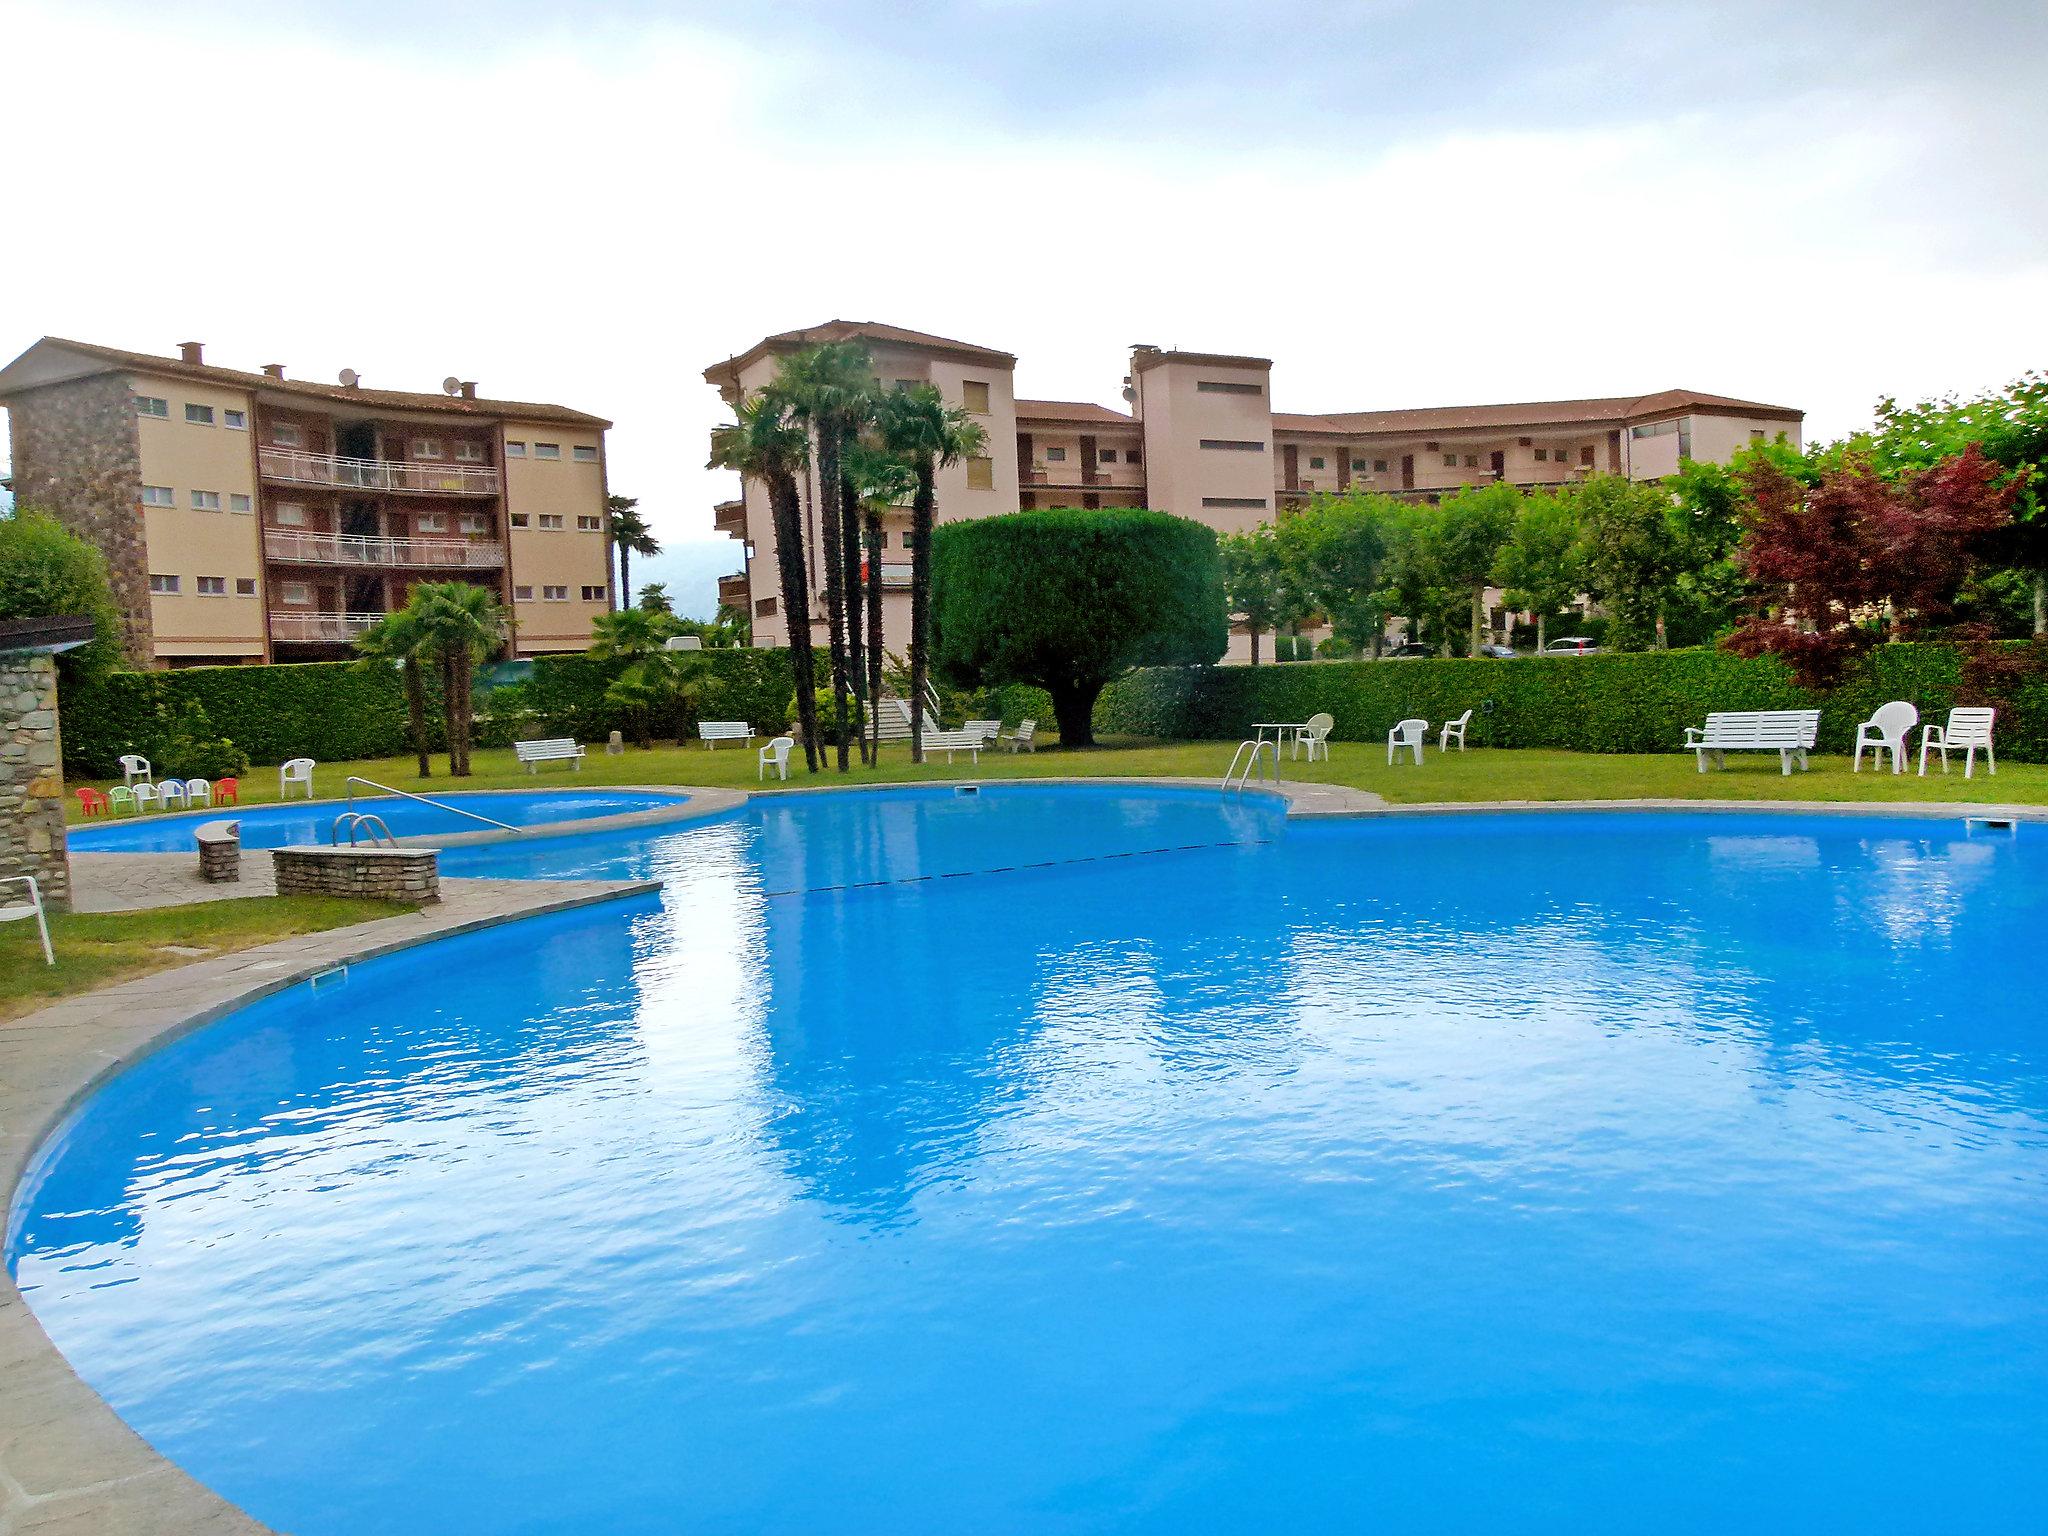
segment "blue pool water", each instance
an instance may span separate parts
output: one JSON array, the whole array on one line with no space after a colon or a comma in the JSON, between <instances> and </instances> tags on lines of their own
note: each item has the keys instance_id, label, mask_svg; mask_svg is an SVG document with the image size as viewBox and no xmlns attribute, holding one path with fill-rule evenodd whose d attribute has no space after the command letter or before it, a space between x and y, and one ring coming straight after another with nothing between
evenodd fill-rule
<instances>
[{"instance_id":1,"label":"blue pool water","mask_svg":"<svg viewBox=\"0 0 2048 1536\"><path fill-rule=\"evenodd\" d=\"M2039 1529L2048 1483L2048 1055L2031 968L2048 909L2042 836L1882 818L1557 814L1282 825L1261 803L1121 790L800 796L657 837L548 839L542 875L578 862L661 874L660 895L525 922L352 967L344 981L282 993L161 1050L95 1094L40 1154L16 1208L7 1255L40 1321L85 1377L166 1454L262 1519L303 1536L373 1533L2004 1531Z\"/></svg>"},{"instance_id":2,"label":"blue pool water","mask_svg":"<svg viewBox=\"0 0 2048 1536\"><path fill-rule=\"evenodd\" d=\"M336 817L351 807L343 801L295 801L167 815L147 815L101 820L70 828L67 841L74 852L191 852L196 828L215 819L239 820L244 848L267 848L328 841ZM675 805L688 797L675 794L613 790L561 790L530 792L435 792L432 798L515 827L538 826L554 822L613 816ZM394 796L357 795L352 808L379 815L396 838L489 831L486 825L449 810Z\"/></svg>"}]
</instances>

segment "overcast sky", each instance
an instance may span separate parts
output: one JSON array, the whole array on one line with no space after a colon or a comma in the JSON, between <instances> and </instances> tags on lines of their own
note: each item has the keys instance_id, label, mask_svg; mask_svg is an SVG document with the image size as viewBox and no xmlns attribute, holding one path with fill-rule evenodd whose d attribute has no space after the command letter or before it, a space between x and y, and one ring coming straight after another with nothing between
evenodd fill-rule
<instances>
[{"instance_id":1,"label":"overcast sky","mask_svg":"<svg viewBox=\"0 0 2048 1536\"><path fill-rule=\"evenodd\" d=\"M0 0L10 217L0 278L0 353L54 332L157 352L197 337L217 362L431 390L455 372L494 395L557 401L613 417L612 480L702 572L739 563L709 523L726 485L701 467L719 405L700 370L769 332L838 317L886 320L1015 351L1022 394L1114 402L1133 340L1272 356L1278 409L1327 410L1702 389L1805 407L1815 436L1862 425L1876 397L1992 387L2048 357L2048 4L1668 2L1663 5L1162 0L785 0L778 5L437 0Z\"/></svg>"}]
</instances>

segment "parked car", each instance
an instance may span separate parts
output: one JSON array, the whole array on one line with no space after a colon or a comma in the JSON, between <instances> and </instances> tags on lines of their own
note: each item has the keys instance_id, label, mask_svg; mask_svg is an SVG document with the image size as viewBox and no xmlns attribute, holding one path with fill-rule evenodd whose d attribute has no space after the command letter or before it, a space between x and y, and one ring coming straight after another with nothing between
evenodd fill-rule
<instances>
[{"instance_id":1,"label":"parked car","mask_svg":"<svg viewBox=\"0 0 2048 1536\"><path fill-rule=\"evenodd\" d=\"M1597 654L1601 649L1592 639L1585 637L1562 637L1549 640L1543 649L1542 655L1584 655Z\"/></svg>"},{"instance_id":2,"label":"parked car","mask_svg":"<svg viewBox=\"0 0 2048 1536\"><path fill-rule=\"evenodd\" d=\"M1430 658L1437 654L1436 647L1420 642L1408 642L1385 649L1382 654L1382 659L1405 659Z\"/></svg>"},{"instance_id":3,"label":"parked car","mask_svg":"<svg viewBox=\"0 0 2048 1536\"><path fill-rule=\"evenodd\" d=\"M1479 654L1484 657L1499 659L1515 659L1518 653L1510 646L1495 644L1489 644L1481 647Z\"/></svg>"}]
</instances>

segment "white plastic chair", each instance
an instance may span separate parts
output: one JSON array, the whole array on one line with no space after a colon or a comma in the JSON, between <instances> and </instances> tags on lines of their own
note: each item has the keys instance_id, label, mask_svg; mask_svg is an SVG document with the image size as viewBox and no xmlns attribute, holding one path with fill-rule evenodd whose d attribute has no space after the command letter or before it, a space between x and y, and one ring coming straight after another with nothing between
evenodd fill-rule
<instances>
[{"instance_id":1,"label":"white plastic chair","mask_svg":"<svg viewBox=\"0 0 2048 1536\"><path fill-rule=\"evenodd\" d=\"M302 785L307 799L313 798L313 775L316 764L314 759L301 757L288 760L279 767L280 787L279 796L281 800L288 796L291 786Z\"/></svg>"},{"instance_id":2,"label":"white plastic chair","mask_svg":"<svg viewBox=\"0 0 2048 1536\"><path fill-rule=\"evenodd\" d=\"M1412 750L1415 764L1419 766L1423 763L1428 721L1420 718L1409 718L1399 722L1389 731L1387 741L1387 760L1389 765L1394 763L1399 752L1405 750Z\"/></svg>"},{"instance_id":3,"label":"white plastic chair","mask_svg":"<svg viewBox=\"0 0 2048 1536\"><path fill-rule=\"evenodd\" d=\"M191 778L184 783L188 804L195 807L211 805L211 786L208 780L201 778Z\"/></svg>"},{"instance_id":4,"label":"white plastic chair","mask_svg":"<svg viewBox=\"0 0 2048 1536\"><path fill-rule=\"evenodd\" d=\"M1917 708L1908 701L1892 701L1880 706L1869 720L1858 724L1851 772L1859 772L1866 748L1872 751L1875 767L1881 764L1884 754L1890 753L1893 773L1903 775L1907 736L1918 722Z\"/></svg>"},{"instance_id":5,"label":"white plastic chair","mask_svg":"<svg viewBox=\"0 0 2048 1536\"><path fill-rule=\"evenodd\" d=\"M132 814L138 810L133 791L129 786L111 786L107 792L108 806L110 816L119 813L124 809Z\"/></svg>"},{"instance_id":6,"label":"white plastic chair","mask_svg":"<svg viewBox=\"0 0 2048 1536\"><path fill-rule=\"evenodd\" d=\"M1950 750L1965 750L1965 779L1972 777L1975 752L1981 748L1987 757L1987 770L1995 776L1996 768L1992 739L1996 710L1989 707L1951 708L1944 726L1929 725L1923 728L1920 754L1919 775L1925 777L1929 750L1940 751L1943 773L1948 772L1948 754Z\"/></svg>"},{"instance_id":7,"label":"white plastic chair","mask_svg":"<svg viewBox=\"0 0 2048 1536\"><path fill-rule=\"evenodd\" d=\"M184 782L176 779L168 779L157 785L157 795L160 808L166 810L172 809L174 804L181 809L188 803Z\"/></svg>"},{"instance_id":8,"label":"white plastic chair","mask_svg":"<svg viewBox=\"0 0 2048 1536\"><path fill-rule=\"evenodd\" d=\"M764 780L769 767L773 766L782 780L787 780L789 758L795 742L791 736L779 736L771 740L758 752L757 771L757 780Z\"/></svg>"},{"instance_id":9,"label":"white plastic chair","mask_svg":"<svg viewBox=\"0 0 2048 1536\"><path fill-rule=\"evenodd\" d=\"M0 877L0 887L19 885L26 888L26 900L9 900L5 893L0 893L0 922L33 919L37 924L47 965L54 966L55 962L44 909L38 883L33 876L19 875Z\"/></svg>"},{"instance_id":10,"label":"white plastic chair","mask_svg":"<svg viewBox=\"0 0 2048 1536\"><path fill-rule=\"evenodd\" d=\"M158 798L156 786L149 783L137 783L132 788L136 809L139 813L155 808Z\"/></svg>"},{"instance_id":11,"label":"white plastic chair","mask_svg":"<svg viewBox=\"0 0 2048 1536\"><path fill-rule=\"evenodd\" d=\"M1304 746L1307 750L1307 760L1312 763L1319 756L1327 761L1329 756L1327 742L1334 725L1333 715L1320 711L1305 721L1295 734L1295 739L1290 751L1290 756L1298 756Z\"/></svg>"},{"instance_id":12,"label":"white plastic chair","mask_svg":"<svg viewBox=\"0 0 2048 1536\"><path fill-rule=\"evenodd\" d=\"M154 780L153 769L148 759L136 754L124 754L119 757L119 762L124 774L124 786L133 786L138 780L146 782Z\"/></svg>"},{"instance_id":13,"label":"white plastic chair","mask_svg":"<svg viewBox=\"0 0 2048 1536\"><path fill-rule=\"evenodd\" d=\"M1461 753L1466 747L1466 730L1474 711L1468 708L1463 714L1453 720L1447 721L1441 729L1439 745L1441 751L1447 751L1454 738Z\"/></svg>"}]
</instances>

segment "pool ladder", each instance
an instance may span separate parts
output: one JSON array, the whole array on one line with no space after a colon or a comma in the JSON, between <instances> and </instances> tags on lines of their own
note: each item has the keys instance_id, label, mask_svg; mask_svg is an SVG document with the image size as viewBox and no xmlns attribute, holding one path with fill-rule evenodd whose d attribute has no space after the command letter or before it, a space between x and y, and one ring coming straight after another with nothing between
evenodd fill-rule
<instances>
[{"instance_id":1,"label":"pool ladder","mask_svg":"<svg viewBox=\"0 0 2048 1536\"><path fill-rule=\"evenodd\" d=\"M364 836L373 845L380 843L395 847L397 842L380 816L366 812L347 811L336 817L330 829L330 844L339 846L343 830L347 832L349 845L353 848Z\"/></svg>"},{"instance_id":2,"label":"pool ladder","mask_svg":"<svg viewBox=\"0 0 2048 1536\"><path fill-rule=\"evenodd\" d=\"M1241 742L1219 787L1226 791L1234 788L1241 791L1248 788L1252 773L1259 770L1262 781L1278 786L1279 778L1277 742L1261 738Z\"/></svg>"},{"instance_id":3,"label":"pool ladder","mask_svg":"<svg viewBox=\"0 0 2048 1536\"><path fill-rule=\"evenodd\" d=\"M351 775L346 782L348 814L368 815L354 811L355 790L358 785L425 804L500 830L518 832L518 828L443 801L406 791L358 776Z\"/></svg>"}]
</instances>

